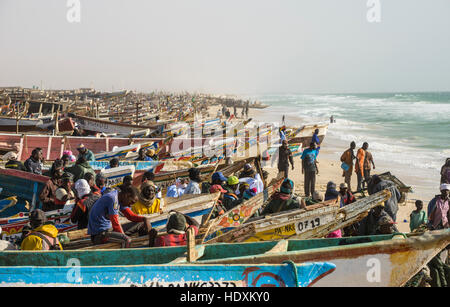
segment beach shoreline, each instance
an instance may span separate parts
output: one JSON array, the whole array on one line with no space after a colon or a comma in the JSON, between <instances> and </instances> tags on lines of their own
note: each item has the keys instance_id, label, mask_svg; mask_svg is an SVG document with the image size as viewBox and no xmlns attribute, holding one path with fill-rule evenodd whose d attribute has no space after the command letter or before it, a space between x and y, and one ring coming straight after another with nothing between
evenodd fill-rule
<instances>
[{"instance_id":1,"label":"beach shoreline","mask_svg":"<svg viewBox=\"0 0 450 307\"><path fill-rule=\"evenodd\" d=\"M435 181L434 177L424 185L423 178L424 174L418 173L413 174L402 165L398 165L377 159L377 151L371 151L369 146L369 150L373 154L376 167L371 174L382 173L389 171L395 175L407 185L412 186L413 192L408 194L406 202L399 204L399 210L397 216L397 228L402 232L409 232L409 218L410 214L415 208L415 200L419 199L423 201L425 210L428 203L438 192L433 192L434 185L438 185L439 181ZM340 155L350 146L343 141L336 138L328 132L323 141L318 158L319 166L319 173L316 178L316 190L324 194L326 190L326 186L329 181L332 181L338 185L344 181L341 168ZM289 178L293 180L295 184L295 193L299 195L304 195L304 176L301 172L301 160L299 156L294 158L294 170L289 169ZM273 123L277 117L281 123L282 114L276 114L276 118L269 107L265 109L256 109L250 108L248 117L257 122L263 122L270 118ZM269 173L270 178L275 177L278 172L277 166L270 168L265 168ZM219 106L211 106L209 110L210 115L214 116L221 107ZM354 173L351 180L352 190L356 190L357 180L356 173ZM286 122L289 127L295 119L293 116L286 115ZM242 110L238 107L238 119ZM333 129L333 123L329 127L329 131ZM362 145L363 144L357 144L357 149ZM234 110L230 108L231 114ZM433 181L438 183L433 185Z\"/></svg>"}]
</instances>

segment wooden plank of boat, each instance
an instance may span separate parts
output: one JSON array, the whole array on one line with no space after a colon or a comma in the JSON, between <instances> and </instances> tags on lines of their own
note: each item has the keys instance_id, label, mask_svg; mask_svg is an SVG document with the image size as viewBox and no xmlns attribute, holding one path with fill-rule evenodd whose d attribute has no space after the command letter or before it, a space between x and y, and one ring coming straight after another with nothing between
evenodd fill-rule
<instances>
[{"instance_id":1,"label":"wooden plank of boat","mask_svg":"<svg viewBox=\"0 0 450 307\"><path fill-rule=\"evenodd\" d=\"M16 196L11 196L13 197L10 197L0 200L0 213L1 213L7 209L12 207L16 205L18 201Z\"/></svg>"},{"instance_id":2,"label":"wooden plank of boat","mask_svg":"<svg viewBox=\"0 0 450 307\"><path fill-rule=\"evenodd\" d=\"M133 152L138 152L141 147L142 146L139 143L120 147L114 147L112 151L99 153L95 154L95 160L98 161L105 160L109 160L113 158L124 159L126 159L129 154Z\"/></svg>"},{"instance_id":3,"label":"wooden plank of boat","mask_svg":"<svg viewBox=\"0 0 450 307\"><path fill-rule=\"evenodd\" d=\"M408 237L402 234L398 234L383 236L357 237L330 239L302 240L290 240L288 252L277 253L273 254L246 255L227 258L198 261L196 263L218 263L222 264L255 263L279 263L288 259L296 263L301 263L311 261L328 261L336 264L337 268L335 272L317 283L316 286L348 286L359 287L364 286L397 287L402 286L450 243L450 229L428 232L422 235ZM232 244L228 248L233 251L234 255L238 254L236 245ZM319 248L309 249L314 243ZM262 244L260 243L246 243L250 244Z\"/></svg>"},{"instance_id":4,"label":"wooden plank of boat","mask_svg":"<svg viewBox=\"0 0 450 307\"><path fill-rule=\"evenodd\" d=\"M222 228L229 227L237 227L241 225L247 221L264 203L281 185L281 184L284 179L281 175L276 178L274 178L267 188L261 193L260 193L248 200L226 212L222 215L211 221L210 221L209 225L205 226L206 230L203 237L203 241L207 237L209 233L214 232Z\"/></svg>"},{"instance_id":5,"label":"wooden plank of boat","mask_svg":"<svg viewBox=\"0 0 450 307\"><path fill-rule=\"evenodd\" d=\"M48 177L17 170L9 169L0 169L0 188L2 188L1 197L7 197L16 196L19 202L13 207L11 207L0 213L0 217L6 217L11 216L23 211L27 211L26 207L27 201L31 206L31 208L40 207L41 203L39 199L39 195L45 184L49 179Z\"/></svg>"},{"instance_id":6,"label":"wooden plank of boat","mask_svg":"<svg viewBox=\"0 0 450 307\"><path fill-rule=\"evenodd\" d=\"M135 170L134 166L132 165L126 165L124 166L119 166L114 168L106 169L102 170L102 174L104 175L106 179L106 184L105 182L106 187L116 187L122 184L123 183L123 179L125 176L129 176L133 177Z\"/></svg>"},{"instance_id":7,"label":"wooden plank of boat","mask_svg":"<svg viewBox=\"0 0 450 307\"><path fill-rule=\"evenodd\" d=\"M335 265L329 263L314 262L297 265L292 263L266 265L262 264L257 266L244 264L236 265L208 265L186 264L156 265L102 266L82 266L78 268L80 275L71 276L72 266L46 267L35 267L31 266L15 267L0 267L0 286L87 286L170 287L178 286L187 287L261 287L265 286L288 287L304 287L314 283L335 270Z\"/></svg>"}]
</instances>

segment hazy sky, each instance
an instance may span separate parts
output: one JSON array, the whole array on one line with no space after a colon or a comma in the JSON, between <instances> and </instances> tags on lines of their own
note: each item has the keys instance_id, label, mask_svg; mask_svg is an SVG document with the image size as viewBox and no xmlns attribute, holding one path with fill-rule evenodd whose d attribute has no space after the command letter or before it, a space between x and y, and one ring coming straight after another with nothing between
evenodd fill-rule
<instances>
[{"instance_id":1,"label":"hazy sky","mask_svg":"<svg viewBox=\"0 0 450 307\"><path fill-rule=\"evenodd\" d=\"M156 89L202 91L221 93L251 94L266 93L320 93L450 90L450 0L381 0L381 23L367 22L367 0L117 0L81 0L81 23L69 23L66 17L68 9L66 0L0 0L0 86L19 85L29 87L43 83L44 88L64 88L93 87L103 90L126 88L147 91Z\"/></svg>"}]
</instances>

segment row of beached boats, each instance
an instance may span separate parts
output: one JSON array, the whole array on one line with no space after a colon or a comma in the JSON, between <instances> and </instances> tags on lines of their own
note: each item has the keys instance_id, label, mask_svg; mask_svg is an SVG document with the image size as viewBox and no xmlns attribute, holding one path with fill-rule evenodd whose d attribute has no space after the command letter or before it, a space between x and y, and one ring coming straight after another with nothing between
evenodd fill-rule
<instances>
[{"instance_id":1,"label":"row of beached boats","mask_svg":"<svg viewBox=\"0 0 450 307\"><path fill-rule=\"evenodd\" d=\"M42 285L103 286L107 285L126 286L309 286L400 286L404 284L438 253L450 243L450 232L446 230L426 233L422 235L401 234L327 239L318 239L337 229L343 228L363 218L369 210L390 197L389 189L364 198L339 209L339 199L310 206L307 210L299 209L258 218L252 217L264 204L281 183L283 177L277 177L261 193L215 219L207 219L220 194L187 195L173 199L164 199L163 213L149 216L153 227L161 232L165 231L168 210L176 210L194 218L202 225L196 240L197 245L190 244L186 247L148 248L148 237L133 237L131 249L121 249L115 244L92 246L84 230L63 229L67 238L64 251L31 252L23 251L5 251L0 254L0 279L3 285ZM27 213L12 219L1 219L0 226L6 230L10 224L23 225L27 222ZM67 222L70 205L66 209L47 213L49 220ZM78 259L78 278L65 278L75 269L69 259ZM224 166L232 174L243 165Z\"/></svg>"}]
</instances>

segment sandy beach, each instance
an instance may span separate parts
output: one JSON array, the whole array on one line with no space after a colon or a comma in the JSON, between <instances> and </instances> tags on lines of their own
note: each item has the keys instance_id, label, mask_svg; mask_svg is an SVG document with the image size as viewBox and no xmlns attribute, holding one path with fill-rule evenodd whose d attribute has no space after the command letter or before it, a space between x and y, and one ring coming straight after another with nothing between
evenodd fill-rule
<instances>
[{"instance_id":1,"label":"sandy beach","mask_svg":"<svg viewBox=\"0 0 450 307\"><path fill-rule=\"evenodd\" d=\"M339 152L343 152L348 148L335 140L327 134L321 146L320 153L318 157L319 167L319 173L316 178L316 190L324 194L326 190L326 186L329 181L333 181L338 185L343 182L342 171L340 167ZM417 192L409 194L405 203L399 204L399 210L397 216L397 228L402 232L409 232L409 215L415 208L414 203L416 199L422 199L425 204L425 210L429 199ZM304 196L304 176L301 172L301 160L299 156L294 158L294 170L290 169L289 174L290 179L294 181L295 185L295 193L300 196ZM249 108L249 117L257 121L267 115L267 109L255 109ZM392 171L392 169L387 163L376 163L376 172L371 173L382 173L388 171ZM275 167L271 168L265 168L269 173L271 178L277 175L278 169ZM211 106L208 112L213 117L221 107L217 106ZM355 173L352 177L352 190L356 190L357 179ZM400 178L407 184L412 184L402 177ZM417 185L413 185L413 189L420 191ZM242 110L238 107L238 118ZM276 116L281 119L281 114ZM232 107L229 112L233 112ZM372 153L374 154L376 158L376 153Z\"/></svg>"}]
</instances>

